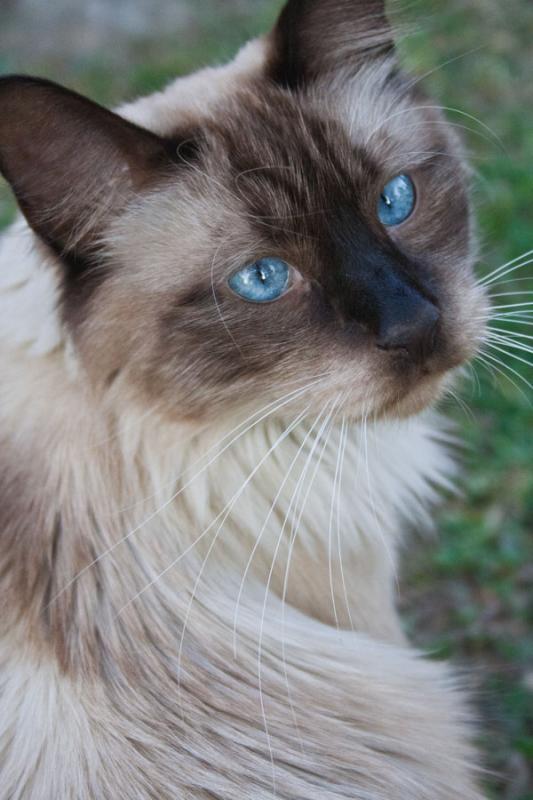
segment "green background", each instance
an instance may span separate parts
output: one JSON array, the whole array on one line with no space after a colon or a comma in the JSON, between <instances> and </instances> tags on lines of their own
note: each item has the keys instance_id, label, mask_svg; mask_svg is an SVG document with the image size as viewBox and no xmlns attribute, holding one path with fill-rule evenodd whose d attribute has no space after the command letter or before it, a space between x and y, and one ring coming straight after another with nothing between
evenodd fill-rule
<instances>
[{"instance_id":1,"label":"green background","mask_svg":"<svg viewBox=\"0 0 533 800\"><path fill-rule=\"evenodd\" d=\"M464 470L460 499L449 498L438 519L439 539L425 539L414 533L405 554L401 601L410 635L436 658L450 657L466 668L475 688L491 796L508 800L533 800L533 413L530 401L533 395L522 379L533 382L533 369L512 357L492 352L516 372L490 374L480 363L474 365L480 383L465 381L459 402L448 402L444 409L456 419L468 446L462 455ZM424 82L440 102L480 119L480 123L453 111L450 120L471 129L463 130L476 172L475 193L483 245L480 275L533 248L533 3L528 0L433 0L392 6L392 17L408 23L400 45L404 62L420 74L432 71ZM47 47L24 47L24 18L0 10L0 72L30 72L58 80L109 105L158 89L178 74L231 57L239 45L271 24L282 3L269 0L204 2L182 3L188 13L179 30L118 34L112 46L94 22L83 17L80 3L78 36L92 35L92 46L79 47L76 37L57 36L53 26L41 33ZM508 302L533 298L533 265L515 272L517 280L497 290L525 292ZM0 226L5 226L14 214L13 202L6 186L0 183ZM517 332L533 336L533 327L512 325ZM484 126L488 126L504 144L500 147ZM526 352L514 351L517 356L533 361ZM19 38L8 38L9 23Z\"/></svg>"}]
</instances>

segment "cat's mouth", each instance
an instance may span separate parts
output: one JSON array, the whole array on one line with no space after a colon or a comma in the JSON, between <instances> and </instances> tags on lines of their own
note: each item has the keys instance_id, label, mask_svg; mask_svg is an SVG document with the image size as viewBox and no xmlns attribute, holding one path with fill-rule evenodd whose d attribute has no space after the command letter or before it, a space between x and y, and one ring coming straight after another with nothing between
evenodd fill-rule
<instances>
[{"instance_id":1,"label":"cat's mouth","mask_svg":"<svg viewBox=\"0 0 533 800\"><path fill-rule=\"evenodd\" d=\"M447 349L425 363L416 365L405 358L396 358L392 366L394 374L392 380L394 385L390 395L385 398L376 415L383 417L404 418L418 414L437 403L451 387L463 367L475 357L477 350L474 346L467 346Z\"/></svg>"}]
</instances>

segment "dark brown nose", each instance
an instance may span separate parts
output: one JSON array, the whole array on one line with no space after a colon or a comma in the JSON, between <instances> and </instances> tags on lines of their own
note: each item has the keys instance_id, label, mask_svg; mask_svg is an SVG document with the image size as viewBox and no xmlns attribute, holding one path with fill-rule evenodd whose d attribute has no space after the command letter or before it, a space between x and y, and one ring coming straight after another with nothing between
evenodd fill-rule
<instances>
[{"instance_id":1,"label":"dark brown nose","mask_svg":"<svg viewBox=\"0 0 533 800\"><path fill-rule=\"evenodd\" d=\"M440 319L440 313L437 307L430 301L417 293L413 292L404 306L401 313L392 314L389 318L382 319L377 339L377 348L388 351L403 351L408 354L412 361L418 364L422 364L433 354L436 345L438 324Z\"/></svg>"}]
</instances>

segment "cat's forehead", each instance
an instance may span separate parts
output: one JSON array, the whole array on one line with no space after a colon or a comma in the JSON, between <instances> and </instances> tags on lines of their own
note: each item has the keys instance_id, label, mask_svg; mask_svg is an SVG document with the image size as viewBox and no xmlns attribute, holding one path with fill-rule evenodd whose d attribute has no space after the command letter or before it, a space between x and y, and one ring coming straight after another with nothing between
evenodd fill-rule
<instances>
[{"instance_id":1,"label":"cat's forehead","mask_svg":"<svg viewBox=\"0 0 533 800\"><path fill-rule=\"evenodd\" d=\"M221 201L212 213L213 219L224 215L224 206L232 206L236 215L240 208L259 236L276 234L278 238L290 239L290 233L315 234L317 225L323 229L327 215L338 218L351 210L374 223L377 198L388 180L401 173L418 174L433 193L440 193L454 184L458 186L464 177L462 151L443 118L430 102L411 93L410 80L398 71L393 61L388 59L370 69L362 69L355 75L315 84L309 91L288 92L264 80L237 83L232 93L212 108L209 121L200 128L204 141L200 169L204 174L203 197L217 196Z\"/></svg>"},{"instance_id":2,"label":"cat's forehead","mask_svg":"<svg viewBox=\"0 0 533 800\"><path fill-rule=\"evenodd\" d=\"M217 164L227 163L240 184L260 179L265 183L276 180L281 189L283 184L311 191L314 184L319 191L325 183L337 181L341 175L355 182L391 177L409 168L418 169L429 163L437 166L439 155L462 162L462 147L438 108L413 86L412 80L400 71L392 58L384 61L362 69L356 74L315 83L307 92L287 92L264 81L237 84L234 93L213 109L210 123L215 143L225 153L217 152Z\"/></svg>"},{"instance_id":3,"label":"cat's forehead","mask_svg":"<svg viewBox=\"0 0 533 800\"><path fill-rule=\"evenodd\" d=\"M219 125L213 130L212 143L214 158L209 161L210 170L219 170L238 196L242 198L255 214L268 214L269 201L279 208L284 202L288 213L311 212L322 206L326 196L350 195L355 187L378 175L378 165L366 151L351 140L344 126L307 99L294 97L275 89L263 88L262 93L244 92L235 100L230 114L225 114Z\"/></svg>"}]
</instances>

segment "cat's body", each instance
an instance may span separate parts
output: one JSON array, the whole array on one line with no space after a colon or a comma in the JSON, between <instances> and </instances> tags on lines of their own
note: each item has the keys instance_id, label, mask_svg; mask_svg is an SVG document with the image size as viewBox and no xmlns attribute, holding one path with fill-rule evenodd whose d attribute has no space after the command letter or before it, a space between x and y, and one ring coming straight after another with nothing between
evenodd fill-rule
<instances>
[{"instance_id":1,"label":"cat's body","mask_svg":"<svg viewBox=\"0 0 533 800\"><path fill-rule=\"evenodd\" d=\"M174 225L164 191L150 196L159 222L151 230L134 202L127 222L106 233L107 246L123 253L125 228L138 226L150 248L132 248L127 267L137 276L149 271L139 302L112 284L95 288L103 313L97 324L66 295L59 263L21 220L0 241L0 486L1 582L4 610L0 631L0 795L10 800L177 799L356 798L360 800L480 800L468 705L447 665L426 661L406 645L395 607L398 550L404 521L421 521L454 470L440 435L442 423L428 412L410 419L378 419L364 373L353 378L359 411L345 410L347 388L320 360L302 375L284 373L284 383L250 393L255 373L248 350L235 374L241 404L210 415L198 404L203 388L198 374L178 397L176 413L169 413L170 392L162 386L161 370L135 386L123 366L133 348L157 363L149 342L154 326L147 323L129 339L123 326L159 302L163 319L169 287L158 273L158 236L169 231L181 260L189 257L182 225L193 225L190 206L178 203L180 221ZM124 108L123 115L163 137L216 117L216 109L242 91L260 118L264 108L253 83L273 55L264 41L251 44L233 65L180 80L165 92ZM351 133L401 106L383 92L385 67L373 64L357 87L362 108L351 111ZM210 324L229 347L225 371L239 360L240 337L215 296ZM466 276L456 290L471 297L467 309L454 308L454 320L466 338L472 308L484 309L484 298ZM415 398L394 398L401 417L426 405L433 389L422 385ZM227 384L219 377L218 390L206 396L214 405L227 402ZM234 210L222 235L243 236ZM35 231L40 225L28 211L35 193L20 201ZM76 247L90 229L81 225L72 236ZM312 109L322 101L319 90L308 99ZM286 96L272 94L281 114ZM183 365L184 377L196 367Z\"/></svg>"}]
</instances>

